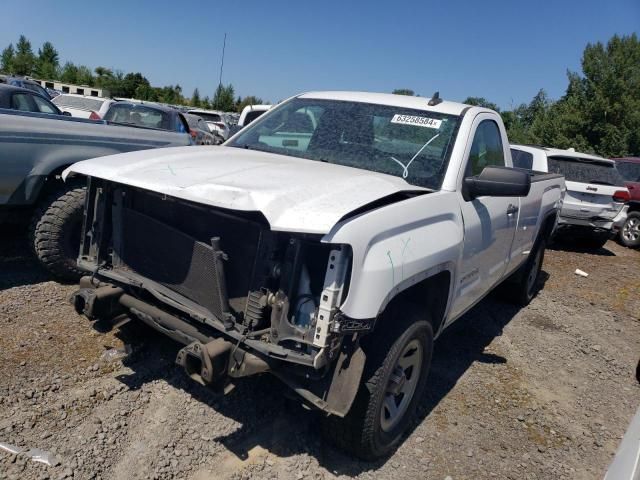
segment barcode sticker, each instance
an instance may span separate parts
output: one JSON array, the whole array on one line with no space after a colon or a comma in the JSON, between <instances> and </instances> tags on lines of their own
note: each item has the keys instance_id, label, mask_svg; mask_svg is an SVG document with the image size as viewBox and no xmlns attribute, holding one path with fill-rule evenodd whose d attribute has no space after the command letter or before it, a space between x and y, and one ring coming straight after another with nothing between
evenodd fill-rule
<instances>
[{"instance_id":1,"label":"barcode sticker","mask_svg":"<svg viewBox=\"0 0 640 480\"><path fill-rule=\"evenodd\" d=\"M429 128L439 129L441 125L442 120L426 117L406 115L399 114L395 114L390 122L392 123L424 127Z\"/></svg>"}]
</instances>

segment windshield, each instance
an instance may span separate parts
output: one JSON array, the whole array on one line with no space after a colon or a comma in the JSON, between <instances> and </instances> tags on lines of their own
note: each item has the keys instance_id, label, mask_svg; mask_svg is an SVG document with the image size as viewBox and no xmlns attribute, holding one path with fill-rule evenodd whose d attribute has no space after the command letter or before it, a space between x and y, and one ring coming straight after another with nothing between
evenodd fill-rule
<instances>
[{"instance_id":1,"label":"windshield","mask_svg":"<svg viewBox=\"0 0 640 480\"><path fill-rule=\"evenodd\" d=\"M562 174L567 181L617 186L624 186L624 182L613 164L584 159L568 157L548 157L549 172Z\"/></svg>"},{"instance_id":2,"label":"windshield","mask_svg":"<svg viewBox=\"0 0 640 480\"><path fill-rule=\"evenodd\" d=\"M136 125L146 127L170 130L170 116L168 113L142 105L122 104L113 104L105 115L104 120L111 122Z\"/></svg>"},{"instance_id":3,"label":"windshield","mask_svg":"<svg viewBox=\"0 0 640 480\"><path fill-rule=\"evenodd\" d=\"M640 182L640 162L636 163L619 161L617 163L617 168L619 172L625 181L630 182Z\"/></svg>"},{"instance_id":4,"label":"windshield","mask_svg":"<svg viewBox=\"0 0 640 480\"><path fill-rule=\"evenodd\" d=\"M440 189L459 121L457 116L391 106L355 102L296 98L276 108L253 122L227 146L247 148L363 169L396 176L404 179L410 184L433 189Z\"/></svg>"}]
</instances>

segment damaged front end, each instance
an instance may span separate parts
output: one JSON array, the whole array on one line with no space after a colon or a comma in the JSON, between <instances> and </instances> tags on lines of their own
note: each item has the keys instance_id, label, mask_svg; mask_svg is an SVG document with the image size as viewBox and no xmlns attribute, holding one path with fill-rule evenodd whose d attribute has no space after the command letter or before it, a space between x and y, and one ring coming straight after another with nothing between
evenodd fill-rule
<instances>
[{"instance_id":1,"label":"damaged front end","mask_svg":"<svg viewBox=\"0 0 640 480\"><path fill-rule=\"evenodd\" d=\"M369 331L371 324L359 322L356 329L345 330L350 323L340 319L339 306L347 294L351 263L350 246L321 243L319 235L273 232L261 213L219 209L116 183L90 178L81 247L78 264L93 275L83 278L72 300L77 311L91 319L108 319L123 315L138 319L184 345L176 360L193 380L228 391L234 378L266 372L274 374L299 394L307 404L340 416L347 414L356 392L364 364L364 356L358 345L358 334Z\"/></svg>"}]
</instances>

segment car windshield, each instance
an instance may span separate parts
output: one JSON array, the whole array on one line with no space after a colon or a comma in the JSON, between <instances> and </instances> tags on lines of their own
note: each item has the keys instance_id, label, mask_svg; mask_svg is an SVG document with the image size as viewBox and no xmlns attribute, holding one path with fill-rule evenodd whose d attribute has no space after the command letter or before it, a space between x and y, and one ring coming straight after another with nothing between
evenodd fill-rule
<instances>
[{"instance_id":1,"label":"car windshield","mask_svg":"<svg viewBox=\"0 0 640 480\"><path fill-rule=\"evenodd\" d=\"M617 163L617 168L619 172L625 181L630 182L640 182L640 162L636 163L621 161Z\"/></svg>"},{"instance_id":2,"label":"car windshield","mask_svg":"<svg viewBox=\"0 0 640 480\"><path fill-rule=\"evenodd\" d=\"M85 97L79 97L67 95L60 95L51 100L57 105L63 107L73 108L90 111L99 111L102 105L103 101L102 99L91 98Z\"/></svg>"},{"instance_id":3,"label":"car windshield","mask_svg":"<svg viewBox=\"0 0 640 480\"><path fill-rule=\"evenodd\" d=\"M166 112L140 104L113 104L105 115L103 120L116 123L136 125L146 127L170 130L170 115Z\"/></svg>"},{"instance_id":4,"label":"car windshield","mask_svg":"<svg viewBox=\"0 0 640 480\"><path fill-rule=\"evenodd\" d=\"M311 160L331 163L383 173L403 178L410 184L433 189L440 189L453 143L460 117L432 112L384 105L344 101L297 98L283 104L252 122L229 146L266 151Z\"/></svg>"},{"instance_id":5,"label":"car windshield","mask_svg":"<svg viewBox=\"0 0 640 480\"><path fill-rule=\"evenodd\" d=\"M617 186L623 186L624 182L614 165L607 162L599 162L594 160L569 157L548 157L549 172L562 174L567 181Z\"/></svg>"}]
</instances>

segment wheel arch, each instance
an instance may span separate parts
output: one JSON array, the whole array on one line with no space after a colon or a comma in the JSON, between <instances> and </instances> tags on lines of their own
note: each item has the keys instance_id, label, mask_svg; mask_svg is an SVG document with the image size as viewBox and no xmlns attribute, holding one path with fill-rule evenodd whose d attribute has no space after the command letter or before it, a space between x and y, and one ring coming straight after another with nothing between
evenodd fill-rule
<instances>
[{"instance_id":1,"label":"wheel arch","mask_svg":"<svg viewBox=\"0 0 640 480\"><path fill-rule=\"evenodd\" d=\"M398 309L401 311L407 308L416 309L421 313L425 313L432 326L434 336L438 336L445 322L446 316L450 302L450 297L453 290L452 286L453 274L448 265L429 269L423 274L407 280L409 284L405 288L398 291L392 296L387 297L381 306L376 321L376 329L379 322L384 322L385 313Z\"/></svg>"}]
</instances>

